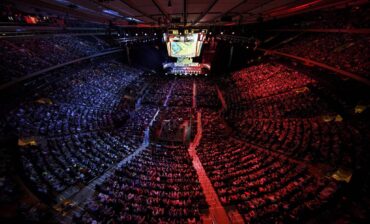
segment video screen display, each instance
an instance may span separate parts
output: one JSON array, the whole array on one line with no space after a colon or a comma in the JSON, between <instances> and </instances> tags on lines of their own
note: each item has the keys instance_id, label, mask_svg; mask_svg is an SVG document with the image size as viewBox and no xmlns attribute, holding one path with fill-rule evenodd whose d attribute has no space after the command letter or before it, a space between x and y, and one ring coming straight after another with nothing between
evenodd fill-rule
<instances>
[{"instance_id":1,"label":"video screen display","mask_svg":"<svg viewBox=\"0 0 370 224\"><path fill-rule=\"evenodd\" d=\"M201 33L194 33L192 34L179 35L169 34L164 34L164 39L166 42L168 54L169 56L179 58L187 57L194 58L192 57L197 57L200 55L201 49L205 35Z\"/></svg>"},{"instance_id":2,"label":"video screen display","mask_svg":"<svg viewBox=\"0 0 370 224\"><path fill-rule=\"evenodd\" d=\"M173 57L196 57L196 46L197 46L195 42L170 42L171 46L171 54L169 54Z\"/></svg>"}]
</instances>

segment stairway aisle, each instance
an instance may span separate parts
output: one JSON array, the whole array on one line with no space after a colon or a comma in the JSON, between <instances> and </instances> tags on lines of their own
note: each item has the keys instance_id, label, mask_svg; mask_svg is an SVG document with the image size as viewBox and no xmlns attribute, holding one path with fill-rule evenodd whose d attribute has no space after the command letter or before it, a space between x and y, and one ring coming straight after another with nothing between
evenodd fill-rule
<instances>
[{"instance_id":1,"label":"stairway aisle","mask_svg":"<svg viewBox=\"0 0 370 224\"><path fill-rule=\"evenodd\" d=\"M86 203L89 203L89 201L92 197L95 191L95 186L103 183L105 179L114 174L115 170L121 167L125 164L128 163L135 157L148 147L149 143L149 127L144 131L144 136L143 141L139 148L138 148L131 154L107 170L105 173L91 181L88 185L81 189L77 188L78 190L71 192L67 195L60 195L58 204L53 206L54 209L59 212L58 215L59 221L62 223L71 223L74 214L77 214L81 212ZM159 113L160 109L158 109L153 117L150 122L149 126L151 126ZM63 206L64 208L65 203L71 203L72 208L67 211L64 211Z\"/></svg>"},{"instance_id":2,"label":"stairway aisle","mask_svg":"<svg viewBox=\"0 0 370 224\"><path fill-rule=\"evenodd\" d=\"M198 146L202 136L201 112L197 112L197 134L194 140L190 145L188 151L192 159L193 165L197 173L201 187L202 187L206 200L209 206L210 216L211 214L212 223L221 224L232 223L229 218L216 193L208 177L196 152L196 147Z\"/></svg>"},{"instance_id":3,"label":"stairway aisle","mask_svg":"<svg viewBox=\"0 0 370 224\"><path fill-rule=\"evenodd\" d=\"M174 81L171 85L171 86L166 96L166 98L164 102L163 106L166 107L168 106L168 102L171 96L174 85Z\"/></svg>"},{"instance_id":4,"label":"stairway aisle","mask_svg":"<svg viewBox=\"0 0 370 224\"><path fill-rule=\"evenodd\" d=\"M226 110L227 108L227 104L220 89L219 89L218 85L216 85L216 89L218 94L219 99L221 102L222 106L222 110Z\"/></svg>"},{"instance_id":5,"label":"stairway aisle","mask_svg":"<svg viewBox=\"0 0 370 224\"><path fill-rule=\"evenodd\" d=\"M57 205L53 206L55 210L61 213L65 213L65 215L59 217L61 223L72 223L72 219L74 214L80 213L85 205L92 197L95 191L95 186L103 183L105 179L114 174L115 169L122 167L124 164L128 163L136 156L140 153L146 148L148 144L144 142L137 150L127 157L115 165L110 168L102 175L90 182L88 185L81 189L76 193L72 195L68 198L66 198L59 203ZM72 207L70 211L66 212L62 212L65 202L72 203Z\"/></svg>"},{"instance_id":6,"label":"stairway aisle","mask_svg":"<svg viewBox=\"0 0 370 224\"><path fill-rule=\"evenodd\" d=\"M197 86L195 82L194 80L193 85L193 89L192 104L192 108L193 108L195 109L197 105L196 101L197 89L196 90Z\"/></svg>"}]
</instances>

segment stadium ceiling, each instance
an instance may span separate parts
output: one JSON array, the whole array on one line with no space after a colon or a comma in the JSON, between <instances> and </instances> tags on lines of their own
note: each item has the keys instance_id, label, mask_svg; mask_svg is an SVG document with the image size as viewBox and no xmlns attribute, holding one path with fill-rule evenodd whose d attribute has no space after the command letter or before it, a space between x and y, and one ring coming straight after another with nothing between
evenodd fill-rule
<instances>
[{"instance_id":1,"label":"stadium ceiling","mask_svg":"<svg viewBox=\"0 0 370 224\"><path fill-rule=\"evenodd\" d=\"M221 25L230 25L254 23L262 20L265 21L302 13L314 10L360 4L368 1L365 0L266 0L14 0L14 2L29 10L34 9L58 15L69 15L80 19L101 22L113 21L116 25L127 26L150 27L174 25L198 26Z\"/></svg>"}]
</instances>

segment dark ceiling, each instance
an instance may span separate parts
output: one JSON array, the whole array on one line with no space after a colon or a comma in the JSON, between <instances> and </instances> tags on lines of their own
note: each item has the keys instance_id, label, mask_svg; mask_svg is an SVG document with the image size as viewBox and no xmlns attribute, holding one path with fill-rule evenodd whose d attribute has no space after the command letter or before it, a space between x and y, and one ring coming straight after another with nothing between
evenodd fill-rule
<instances>
[{"instance_id":1,"label":"dark ceiling","mask_svg":"<svg viewBox=\"0 0 370 224\"><path fill-rule=\"evenodd\" d=\"M366 0L278 0L14 0L13 2L19 7L30 12L34 11L63 16L67 15L84 20L103 22L111 20L118 24L123 26L132 25L146 27L151 27L171 24L192 26L225 25L230 25L252 23L262 19L265 21L301 13L314 10L355 5L367 2Z\"/></svg>"}]
</instances>

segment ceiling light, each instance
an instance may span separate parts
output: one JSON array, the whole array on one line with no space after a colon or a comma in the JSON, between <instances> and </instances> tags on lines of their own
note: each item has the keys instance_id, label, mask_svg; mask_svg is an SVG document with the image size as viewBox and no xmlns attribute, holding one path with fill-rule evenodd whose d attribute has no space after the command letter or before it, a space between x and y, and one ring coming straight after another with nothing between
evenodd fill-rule
<instances>
[{"instance_id":1,"label":"ceiling light","mask_svg":"<svg viewBox=\"0 0 370 224\"><path fill-rule=\"evenodd\" d=\"M113 10L105 9L104 8L103 12L110 15L116 16L120 16L121 15L117 12Z\"/></svg>"}]
</instances>

